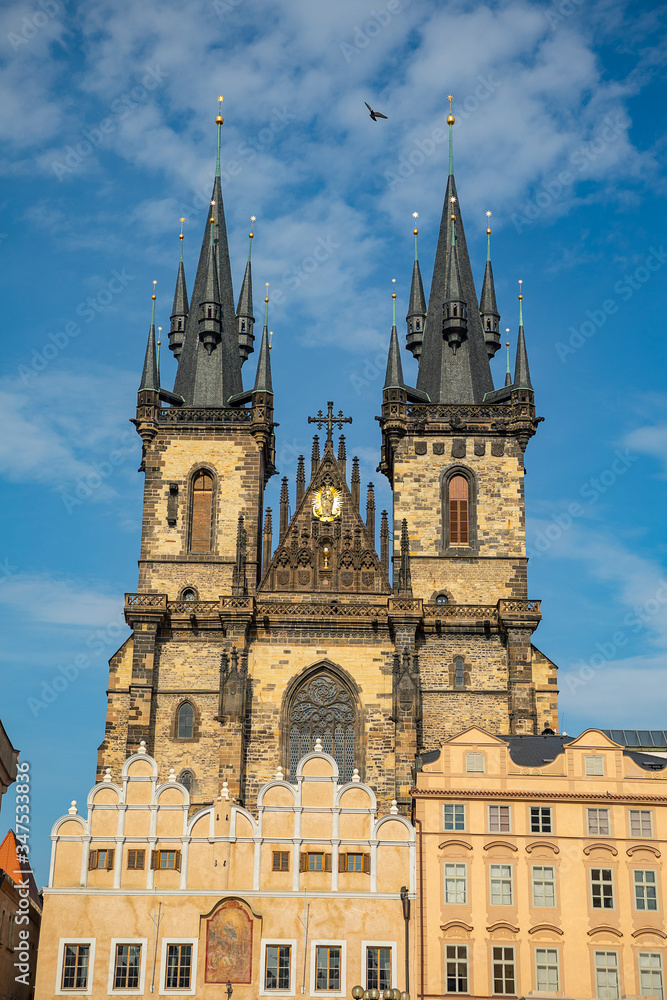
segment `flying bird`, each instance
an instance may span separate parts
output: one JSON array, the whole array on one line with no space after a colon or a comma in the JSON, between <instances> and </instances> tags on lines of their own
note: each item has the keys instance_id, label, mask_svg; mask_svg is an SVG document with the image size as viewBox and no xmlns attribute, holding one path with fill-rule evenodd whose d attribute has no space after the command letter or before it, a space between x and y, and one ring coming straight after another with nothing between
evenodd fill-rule
<instances>
[{"instance_id":1,"label":"flying bird","mask_svg":"<svg viewBox=\"0 0 667 1000\"><path fill-rule=\"evenodd\" d=\"M377 121L378 118L387 119L387 116L379 112L374 111L368 103L364 102L370 113L370 117L371 117L373 121Z\"/></svg>"}]
</instances>

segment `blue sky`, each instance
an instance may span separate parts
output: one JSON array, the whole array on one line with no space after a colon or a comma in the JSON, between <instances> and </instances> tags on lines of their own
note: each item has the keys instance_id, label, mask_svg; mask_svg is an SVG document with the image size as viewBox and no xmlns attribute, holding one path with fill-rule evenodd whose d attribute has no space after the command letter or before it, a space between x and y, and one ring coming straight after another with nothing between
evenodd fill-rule
<instances>
[{"instance_id":1,"label":"blue sky","mask_svg":"<svg viewBox=\"0 0 667 1000\"><path fill-rule=\"evenodd\" d=\"M377 473L381 391L391 320L391 278L397 279L399 317L405 315L412 262L412 211L419 211L420 255L427 294L447 172L444 119L454 94L456 180L478 291L485 259L486 210L492 210L493 260L501 323L516 344L518 278L523 279L525 327L538 413L546 418L526 450L529 595L544 602L536 644L560 666L561 726L572 734L590 725L662 728L666 723L667 576L664 523L667 433L664 291L667 272L664 160L665 6L604 0L482 3L382 0L367 8L356 0L322 4L306 0L144 0L140 3L3 3L0 30L3 316L6 331L0 387L0 460L5 514L0 566L2 721L34 774L32 845L38 882L47 880L49 829L73 799L85 804L104 730L107 660L128 632L122 622L122 594L135 589L141 509L140 442L131 425L148 326L152 280L158 281L157 322L167 329L178 259L179 218L185 216L185 272L191 289L214 170L216 97L224 94L223 189L237 296L254 214L255 317L260 317L265 280L270 282L278 467L294 486L297 456L311 453L307 417L332 400L355 420L348 432L348 456L360 455L363 483L374 481L379 509L390 506L389 487ZM0 828L14 824L11 791L4 800ZM175 364L165 350L162 383L171 387ZM368 118L364 100L390 116L376 125ZM404 352L405 377L414 382L417 364ZM497 386L504 378L501 351L492 364ZM273 478L266 501L276 509L279 477ZM255 354L244 367L245 385L254 377Z\"/></svg>"}]
</instances>

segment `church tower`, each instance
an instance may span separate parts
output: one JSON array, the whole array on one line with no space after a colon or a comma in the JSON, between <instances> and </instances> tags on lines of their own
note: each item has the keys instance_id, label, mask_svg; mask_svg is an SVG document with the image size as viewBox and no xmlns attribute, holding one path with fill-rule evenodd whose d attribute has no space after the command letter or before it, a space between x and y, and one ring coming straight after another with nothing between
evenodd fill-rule
<instances>
[{"instance_id":1,"label":"church tower","mask_svg":"<svg viewBox=\"0 0 667 1000\"><path fill-rule=\"evenodd\" d=\"M318 742L337 762L341 782L364 781L375 789L380 810L396 807L407 814L419 756L471 723L496 732L534 732L556 721L555 667L530 642L540 619L539 602L527 598L522 454L537 425L521 320L514 380L494 391L489 360L499 345L498 317L489 256L480 304L477 300L450 158L450 173L427 309L416 246L408 321L408 347L420 365L415 389L404 378L394 306L382 407L380 468L394 487L393 517L380 511L377 550L374 484L362 492L357 458L349 469L343 428L353 420L329 402L307 421L316 427L309 467L300 455L295 483L282 479L278 512L263 508L265 483L276 473L268 286L253 388L243 387L242 367L255 345L250 253L235 312L221 182L219 114L217 165L192 294L189 299L181 247L168 344L179 363L173 391L162 388L155 328L155 294L135 421L143 446L144 506L137 592L126 594L125 615L133 634L110 662L106 734L97 759L100 780L108 767L115 775L143 741L164 780L172 770L189 791L192 810L213 802L222 787L252 812L260 789L278 773L295 782L300 762Z\"/></svg>"}]
</instances>

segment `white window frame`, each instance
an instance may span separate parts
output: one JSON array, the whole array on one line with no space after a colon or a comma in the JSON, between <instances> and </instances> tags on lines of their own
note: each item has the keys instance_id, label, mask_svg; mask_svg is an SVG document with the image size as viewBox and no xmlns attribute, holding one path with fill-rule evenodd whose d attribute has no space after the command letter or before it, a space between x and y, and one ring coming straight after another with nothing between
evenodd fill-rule
<instances>
[{"instance_id":1,"label":"white window frame","mask_svg":"<svg viewBox=\"0 0 667 1000\"><path fill-rule=\"evenodd\" d=\"M56 979L56 986L54 993L60 996L72 996L91 995L93 981L96 938L86 937L81 938L69 937L63 937L59 939L59 948ZM88 977L86 988L82 989L73 988L67 989L62 988L62 979L64 960L64 947L67 945L89 945Z\"/></svg>"},{"instance_id":2,"label":"white window frame","mask_svg":"<svg viewBox=\"0 0 667 1000\"><path fill-rule=\"evenodd\" d=\"M398 984L397 967L397 941L384 941L368 940L361 942L361 965L362 975L361 984L367 984L367 947L391 948L391 972L392 988L397 988Z\"/></svg>"},{"instance_id":3,"label":"white window frame","mask_svg":"<svg viewBox=\"0 0 667 1000\"><path fill-rule=\"evenodd\" d=\"M611 837L611 813L609 808L605 807L589 807L586 811L586 836ZM597 814L596 821L599 828L599 812L606 812L607 818L608 833L604 834L599 832L594 833L590 831L590 820L592 812Z\"/></svg>"},{"instance_id":4,"label":"white window frame","mask_svg":"<svg viewBox=\"0 0 667 1000\"><path fill-rule=\"evenodd\" d=\"M657 869L632 869L633 900L635 912L640 912L644 913L651 912L655 913L659 911L658 884ZM655 890L655 900L656 904L655 908L647 908L649 907L640 908L637 904L637 894L636 890L637 886L641 886L645 890L650 886L643 878L641 882L637 882L635 878L636 873L645 874L649 872L654 875L653 887ZM647 901L646 891L644 891L644 901Z\"/></svg>"},{"instance_id":5,"label":"white window frame","mask_svg":"<svg viewBox=\"0 0 667 1000\"><path fill-rule=\"evenodd\" d=\"M531 886L532 904L534 908L545 909L552 908L557 906L556 886L556 869L554 865L531 865ZM535 872L539 869L543 871L548 868L552 873L552 878L540 878L536 880L544 884L551 882L553 888L553 903L540 903L536 902L535 893L535 885L536 879Z\"/></svg>"},{"instance_id":6,"label":"white window frame","mask_svg":"<svg viewBox=\"0 0 667 1000\"><path fill-rule=\"evenodd\" d=\"M535 947L534 952L535 987L535 993L551 992L551 989L540 989L538 983L538 952L550 952L555 953L556 957L555 965L557 976L556 992L561 992L560 954L558 947Z\"/></svg>"},{"instance_id":7,"label":"white window frame","mask_svg":"<svg viewBox=\"0 0 667 1000\"><path fill-rule=\"evenodd\" d=\"M552 836L554 833L554 814L553 807L540 805L530 805L529 810L528 821L529 831L531 835L543 835ZM550 831L545 831L541 830L535 831L532 828L532 816L531 809L548 810L550 819ZM540 811L540 828L542 825L542 816Z\"/></svg>"},{"instance_id":8,"label":"white window frame","mask_svg":"<svg viewBox=\"0 0 667 1000\"><path fill-rule=\"evenodd\" d=\"M515 905L514 882L514 877L513 864L503 862L495 863L489 863L489 906L500 906L509 907ZM509 876L501 875L495 876L502 883L509 881L510 887L510 903L499 902L499 903L493 902L493 892L492 883L494 879L493 872L493 868L509 868L510 872Z\"/></svg>"},{"instance_id":9,"label":"white window frame","mask_svg":"<svg viewBox=\"0 0 667 1000\"><path fill-rule=\"evenodd\" d=\"M329 938L325 939L319 939L311 941L310 980L310 993L311 997L346 997L346 941ZM336 947L340 948L341 954L340 975L341 987L340 991L316 990L316 965L317 947Z\"/></svg>"},{"instance_id":10,"label":"white window frame","mask_svg":"<svg viewBox=\"0 0 667 1000\"><path fill-rule=\"evenodd\" d=\"M468 905L468 867L466 862L448 861L443 863L443 899L444 905ZM462 880L464 884L464 899L460 901L451 901L447 899L447 884L448 878L452 878L456 883L462 879L459 875L448 876L447 871L447 867L463 868Z\"/></svg>"},{"instance_id":11,"label":"white window frame","mask_svg":"<svg viewBox=\"0 0 667 1000\"><path fill-rule=\"evenodd\" d=\"M586 777L591 776L605 776L605 760L603 755L584 755L584 774Z\"/></svg>"},{"instance_id":12,"label":"white window frame","mask_svg":"<svg viewBox=\"0 0 667 1000\"><path fill-rule=\"evenodd\" d=\"M443 831L451 833L462 833L466 832L467 823L466 808L466 804L458 802L448 802L443 804L443 813L442 815ZM456 821L456 809L459 808L463 810L463 829L451 828L446 827L446 813L445 811L447 806L453 807L454 824Z\"/></svg>"},{"instance_id":13,"label":"white window frame","mask_svg":"<svg viewBox=\"0 0 667 1000\"><path fill-rule=\"evenodd\" d=\"M590 901L591 909L603 912L616 910L616 900L615 877L614 869L600 866L590 866L589 871ZM611 893L612 907L604 906L604 895L601 891L600 899L603 905L599 906L595 906L594 902L593 889L594 882L593 875L593 870L599 870L600 872L607 871L611 873L611 879L608 881L601 879L596 881L602 888L606 884L611 885Z\"/></svg>"},{"instance_id":14,"label":"white window frame","mask_svg":"<svg viewBox=\"0 0 667 1000\"><path fill-rule=\"evenodd\" d=\"M133 995L143 995L144 991L145 975L147 956L147 938L117 937L119 938L112 938L110 944L110 953L108 987L108 996ZM114 989L116 957L116 949L117 945L140 945L142 949L141 956L139 980L139 984L137 988L122 988Z\"/></svg>"},{"instance_id":15,"label":"white window frame","mask_svg":"<svg viewBox=\"0 0 667 1000\"><path fill-rule=\"evenodd\" d=\"M503 835L507 835L512 833L512 812L511 805L507 803L490 803L487 807L487 814L488 832ZM492 830L491 819L491 809L507 809L508 815L508 830ZM499 812L498 824L500 828L500 814Z\"/></svg>"},{"instance_id":16,"label":"white window frame","mask_svg":"<svg viewBox=\"0 0 667 1000\"><path fill-rule=\"evenodd\" d=\"M492 941L491 944L491 995L501 997L510 997L519 995L517 987L517 968L516 945ZM500 948L503 952L510 949L512 953L513 976L515 989L513 993L497 993L495 990L495 981L494 966L497 964L493 954L495 948ZM499 962L503 967L507 964L508 960L503 957Z\"/></svg>"},{"instance_id":17,"label":"white window frame","mask_svg":"<svg viewBox=\"0 0 667 1000\"><path fill-rule=\"evenodd\" d=\"M619 956L617 950L599 950L595 949L594 955L595 994L598 1000L619 1000L621 995L620 984L620 969ZM598 983L598 970L604 971L608 973L610 968L606 963L606 956L613 954L616 960L615 970L617 982L616 985L616 997L609 997L601 998ZM598 955L605 955L605 966L598 966Z\"/></svg>"},{"instance_id":18,"label":"white window frame","mask_svg":"<svg viewBox=\"0 0 667 1000\"><path fill-rule=\"evenodd\" d=\"M472 994L471 983L471 970L470 949L469 945L461 942L450 942L446 941L444 947L444 979L445 993L452 996L456 995L467 996ZM466 971L467 991L462 991L454 990L452 991L447 989L447 947L461 948L465 948L466 952L466 956L465 960L466 966ZM457 957L453 960L458 964L462 960Z\"/></svg>"},{"instance_id":19,"label":"white window frame","mask_svg":"<svg viewBox=\"0 0 667 1000\"><path fill-rule=\"evenodd\" d=\"M478 752L470 752L466 754L465 761L465 767L466 773L485 773L485 754ZM469 765L472 763L481 763L481 767L476 766L472 767Z\"/></svg>"},{"instance_id":20,"label":"white window frame","mask_svg":"<svg viewBox=\"0 0 667 1000\"><path fill-rule=\"evenodd\" d=\"M271 937L272 938L262 938L260 942L260 983L259 996L296 996L296 959L297 939L283 939ZM291 946L290 969L290 989L286 990L282 989L267 989L265 985L266 961L266 949L270 946Z\"/></svg>"},{"instance_id":21,"label":"white window frame","mask_svg":"<svg viewBox=\"0 0 667 1000\"><path fill-rule=\"evenodd\" d=\"M190 938L179 936L172 936L167 938L163 938L161 954L160 979L160 993L167 996L174 995L196 995L198 938ZM192 945L191 962L191 967L192 971L190 988L186 989L166 989L167 960L168 948L169 945Z\"/></svg>"},{"instance_id":22,"label":"white window frame","mask_svg":"<svg viewBox=\"0 0 667 1000\"><path fill-rule=\"evenodd\" d=\"M639 993L643 996L657 996L657 994L651 993L644 993L641 980L642 971L653 972L654 970L650 967L643 971L640 963L642 957L646 956L650 957L657 956L659 960L659 969L661 980L661 990L663 1000L665 995L664 974L662 956L661 952L648 952L640 951L637 955L639 986Z\"/></svg>"},{"instance_id":23,"label":"white window frame","mask_svg":"<svg viewBox=\"0 0 667 1000\"><path fill-rule=\"evenodd\" d=\"M650 809L640 809L632 808L628 810L628 828L629 836L634 839L652 839L654 835L653 830L653 811ZM640 828L642 824L641 817L642 813L648 813L649 818L650 832L646 834L642 832L635 834L632 833L632 813L639 813Z\"/></svg>"}]
</instances>

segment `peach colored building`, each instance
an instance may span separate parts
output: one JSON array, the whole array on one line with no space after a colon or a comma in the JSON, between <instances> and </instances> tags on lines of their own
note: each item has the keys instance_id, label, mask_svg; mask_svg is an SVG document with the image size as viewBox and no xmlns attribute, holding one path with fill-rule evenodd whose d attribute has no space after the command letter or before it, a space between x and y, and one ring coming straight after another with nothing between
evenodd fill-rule
<instances>
[{"instance_id":1,"label":"peach colored building","mask_svg":"<svg viewBox=\"0 0 667 1000\"><path fill-rule=\"evenodd\" d=\"M190 794L172 773L167 781L159 781L157 764L142 745L113 779L110 773L91 790L85 815L79 815L75 803L52 829L53 848L35 996L41 1000L64 996L173 996L222 997L228 981L237 1000L259 997L348 997L354 986L404 989L413 943L406 958L402 894L414 896L416 865L414 826L393 807L389 815L377 817L375 793L354 774L351 782L339 783L337 762L318 747L299 762L295 783L287 783L281 771L259 791L256 817L230 799L226 783L214 804L189 816Z\"/></svg>"},{"instance_id":2,"label":"peach colored building","mask_svg":"<svg viewBox=\"0 0 667 1000\"><path fill-rule=\"evenodd\" d=\"M667 887L663 858L667 844L667 761L627 750L597 730L588 730L575 739L555 735L496 737L474 726L443 743L439 753L428 755L413 790L418 841L416 995L425 1000L459 994L475 997L545 995L613 1000L633 996L651 996L663 999L667 957L665 915Z\"/></svg>"}]
</instances>

